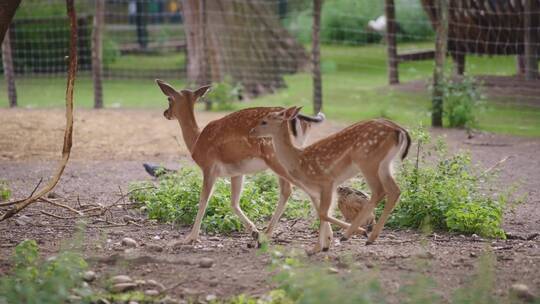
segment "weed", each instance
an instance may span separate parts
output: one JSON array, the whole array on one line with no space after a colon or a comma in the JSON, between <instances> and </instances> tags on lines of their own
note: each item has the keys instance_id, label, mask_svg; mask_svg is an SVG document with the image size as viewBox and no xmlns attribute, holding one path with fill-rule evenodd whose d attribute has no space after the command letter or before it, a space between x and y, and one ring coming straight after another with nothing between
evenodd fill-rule
<instances>
[{"instance_id":1,"label":"weed","mask_svg":"<svg viewBox=\"0 0 540 304\"><path fill-rule=\"evenodd\" d=\"M16 246L13 258L14 264L11 274L0 278L0 304L15 303L65 303L72 294L79 294L81 297L90 293L87 288L82 287L82 272L88 266L80 254L69 251L64 251L52 258L42 261L39 257L39 249L37 243L33 240L26 240ZM80 302L85 302L81 298Z\"/></svg>"},{"instance_id":2,"label":"weed","mask_svg":"<svg viewBox=\"0 0 540 304\"><path fill-rule=\"evenodd\" d=\"M11 196L11 189L10 189L8 184L7 181L4 180L0 180L0 201L8 201Z\"/></svg>"},{"instance_id":3,"label":"weed","mask_svg":"<svg viewBox=\"0 0 540 304\"><path fill-rule=\"evenodd\" d=\"M193 168L183 168L178 173L165 175L160 178L156 187L148 187L151 183L136 183L131 185L131 189L147 187L144 189L133 191L131 199L146 206L149 217L164 222L170 222L185 225L192 225L198 209L198 204L201 187L201 174ZM279 196L277 180L274 176L267 173L261 173L246 179L244 189L239 205L248 217L256 222L260 222L269 218L272 214ZM242 230L242 224L240 220L232 211L230 205L230 185L228 180L220 180L216 183L214 192L208 206L202 225L203 229L212 233L228 233ZM293 196L289 201L288 207L285 213L285 218L296 218L308 216L310 210L309 201L297 199Z\"/></svg>"},{"instance_id":4,"label":"weed","mask_svg":"<svg viewBox=\"0 0 540 304\"><path fill-rule=\"evenodd\" d=\"M233 109L232 103L241 99L242 93L243 88L241 84L237 83L235 84L230 77L226 77L224 81L218 82L212 84L212 89L206 96L206 98L216 105L215 110L222 111L229 111Z\"/></svg>"},{"instance_id":5,"label":"weed","mask_svg":"<svg viewBox=\"0 0 540 304\"><path fill-rule=\"evenodd\" d=\"M444 115L448 122L449 127L467 128L469 129L477 126L477 113L481 108L482 102L485 98L479 89L479 85L472 76L464 76L463 78L457 79L450 77L445 77L445 81L441 84L443 89L444 99Z\"/></svg>"},{"instance_id":6,"label":"weed","mask_svg":"<svg viewBox=\"0 0 540 304\"><path fill-rule=\"evenodd\" d=\"M488 191L493 189L490 182L494 176L488 173L477 173L477 169L472 165L470 156L466 153L461 152L454 154L448 153L444 141L440 140L426 149L425 146L429 144L431 140L427 132L420 130L412 135L418 139L418 148L416 152L416 159L404 161L403 166L398 177L402 190L401 199L388 221L388 226L422 228L428 226L434 229L451 231L470 234L475 233L485 237L506 238L501 226L504 207L510 195L505 194L495 197L481 193L481 190ZM378 212L383 210L380 206Z\"/></svg>"}]
</instances>

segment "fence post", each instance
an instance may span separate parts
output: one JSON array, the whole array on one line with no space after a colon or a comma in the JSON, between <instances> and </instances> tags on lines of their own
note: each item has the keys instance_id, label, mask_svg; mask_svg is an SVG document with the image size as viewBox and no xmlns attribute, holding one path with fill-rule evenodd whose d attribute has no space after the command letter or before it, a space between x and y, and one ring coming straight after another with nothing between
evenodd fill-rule
<instances>
[{"instance_id":1,"label":"fence post","mask_svg":"<svg viewBox=\"0 0 540 304\"><path fill-rule=\"evenodd\" d=\"M390 85L399 83L399 75L398 66L399 62L397 54L396 32L397 30L395 18L395 7L394 0L385 0L386 31L387 51L388 61L387 63L388 67L388 71L389 83Z\"/></svg>"},{"instance_id":2,"label":"fence post","mask_svg":"<svg viewBox=\"0 0 540 304\"><path fill-rule=\"evenodd\" d=\"M313 5L314 9L313 14L312 42L312 70L313 76L313 97L314 111L317 115L322 109L322 79L320 65L320 28L321 16L322 0L313 0Z\"/></svg>"},{"instance_id":3,"label":"fence post","mask_svg":"<svg viewBox=\"0 0 540 304\"><path fill-rule=\"evenodd\" d=\"M448 32L448 4L447 0L436 0L438 20L436 31L435 61L435 65L433 79L432 114L432 127L442 127L443 99L443 93L442 83L444 79L444 64L447 50Z\"/></svg>"},{"instance_id":4,"label":"fence post","mask_svg":"<svg viewBox=\"0 0 540 304\"><path fill-rule=\"evenodd\" d=\"M209 57L207 43L207 9L206 0L201 0L200 5L200 12L199 10L202 25L201 34L202 37L200 37L201 41L202 53L203 57L201 63L202 63L201 67L202 73L199 85L206 85L210 84L209 77L210 72L209 69L210 68L209 61ZM210 111L212 108L212 102L209 98L205 98L205 110Z\"/></svg>"},{"instance_id":5,"label":"fence post","mask_svg":"<svg viewBox=\"0 0 540 304\"><path fill-rule=\"evenodd\" d=\"M2 43L2 61L6 83L8 95L9 107L13 108L17 106L17 96L15 82L14 68L13 63L11 43L10 34L11 31L9 27Z\"/></svg>"},{"instance_id":6,"label":"fence post","mask_svg":"<svg viewBox=\"0 0 540 304\"><path fill-rule=\"evenodd\" d=\"M92 73L94 92L94 108L97 109L103 108L103 100L102 77L103 72L102 59L103 50L102 49L104 18L104 0L95 0L95 11L93 20L92 39Z\"/></svg>"},{"instance_id":7,"label":"fence post","mask_svg":"<svg viewBox=\"0 0 540 304\"><path fill-rule=\"evenodd\" d=\"M534 6L535 0L525 0L524 11L524 41L525 71L525 79L530 80L537 79L539 75L538 69L537 46L539 42L537 31L537 29L533 27L533 14L537 16L537 5Z\"/></svg>"}]
</instances>

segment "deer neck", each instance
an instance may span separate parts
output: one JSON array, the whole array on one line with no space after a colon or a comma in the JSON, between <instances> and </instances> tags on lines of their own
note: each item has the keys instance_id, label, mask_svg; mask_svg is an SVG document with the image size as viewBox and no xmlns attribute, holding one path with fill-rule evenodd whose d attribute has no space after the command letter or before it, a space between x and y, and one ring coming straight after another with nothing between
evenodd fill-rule
<instances>
[{"instance_id":1,"label":"deer neck","mask_svg":"<svg viewBox=\"0 0 540 304\"><path fill-rule=\"evenodd\" d=\"M282 164L289 173L296 171L299 166L299 161L302 151L293 144L290 134L288 124L284 123L281 127L278 136L273 137L273 142L276 154L277 157Z\"/></svg>"},{"instance_id":2,"label":"deer neck","mask_svg":"<svg viewBox=\"0 0 540 304\"><path fill-rule=\"evenodd\" d=\"M183 111L177 115L179 124L181 128L183 137L186 145L189 151L192 152L193 147L198 137L201 132L195 118L194 111L193 107L188 111Z\"/></svg>"}]
</instances>

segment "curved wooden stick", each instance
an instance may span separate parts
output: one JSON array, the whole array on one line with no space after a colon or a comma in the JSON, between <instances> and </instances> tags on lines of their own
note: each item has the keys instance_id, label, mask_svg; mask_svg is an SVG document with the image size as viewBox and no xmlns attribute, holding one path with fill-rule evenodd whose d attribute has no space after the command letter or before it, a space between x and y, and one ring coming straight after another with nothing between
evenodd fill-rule
<instances>
[{"instance_id":1,"label":"curved wooden stick","mask_svg":"<svg viewBox=\"0 0 540 304\"><path fill-rule=\"evenodd\" d=\"M74 84L77 67L77 21L74 6L74 0L66 0L67 13L70 21L70 39L69 62L66 93L66 127L64 137L64 142L62 152L62 159L55 175L44 188L40 190L35 194L21 202L16 204L4 214L0 217L0 221L2 221L13 216L52 190L57 184L69 160L72 145L73 123L73 104Z\"/></svg>"}]
</instances>

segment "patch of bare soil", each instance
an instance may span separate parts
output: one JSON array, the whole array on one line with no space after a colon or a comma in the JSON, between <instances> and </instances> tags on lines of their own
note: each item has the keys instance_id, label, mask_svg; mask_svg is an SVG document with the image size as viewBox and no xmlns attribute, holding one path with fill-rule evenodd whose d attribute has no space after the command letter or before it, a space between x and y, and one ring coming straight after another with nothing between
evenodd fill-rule
<instances>
[{"instance_id":1,"label":"patch of bare soil","mask_svg":"<svg viewBox=\"0 0 540 304\"><path fill-rule=\"evenodd\" d=\"M216 296L225 297L242 293L260 295L272 288L268 267L269 259L252 248L253 241L247 233L237 233L230 236L203 235L201 244L171 248L170 244L183 238L189 232L189 227L175 227L146 220L138 210L115 207L108 218L119 223L126 215L136 220L137 225L104 228L105 223L89 219L85 254L91 262L91 266L102 279L115 274L127 274L136 279L154 279L169 288L167 293L175 298ZM327 262L345 276L350 266L366 270L378 269L384 287L392 294L409 281L407 275L420 270L418 261L427 261L429 266L422 271L435 279L446 292L464 284L478 264L478 258L489 248L496 255L497 293L506 294L513 283L520 282L527 284L536 294L540 293L540 237L529 240L487 240L476 237L439 233L426 236L414 231L397 231L386 229L374 246L364 246L365 239L358 237L343 243L338 243L329 251L308 258L314 263ZM162 163L172 168L191 163L176 122L165 120L159 111L125 110L107 110L101 111L79 110L77 114L73 156L55 192L55 196L74 205L91 203L110 204L117 200L131 181L149 179L141 165L143 161ZM63 112L59 110L0 110L0 179L8 180L16 198L26 197L41 177L47 179L53 172L59 152L63 125ZM475 162L486 169L509 155L509 159L500 166L500 189L518 181L527 198L523 203L506 212L504 228L522 237L540 231L540 156L540 140L488 134L479 134L469 140L464 132L455 130L433 130L435 134L446 136L451 149L469 149ZM56 219L43 214L43 210L66 216L71 214L42 203L37 203L17 217L0 223L0 274L6 274L11 264L9 258L15 245L25 239L36 239L46 257L55 254L65 240L73 235L75 220ZM309 229L309 220L292 221L282 220L271 243L287 248L311 248L317 238L317 233ZM318 138L340 129L343 125L326 122L311 138ZM124 237L133 238L138 244L136 248L127 251L120 243ZM203 124L221 115L212 113L197 113L198 121ZM200 267L201 258L210 258L214 261L210 268Z\"/></svg>"}]
</instances>

